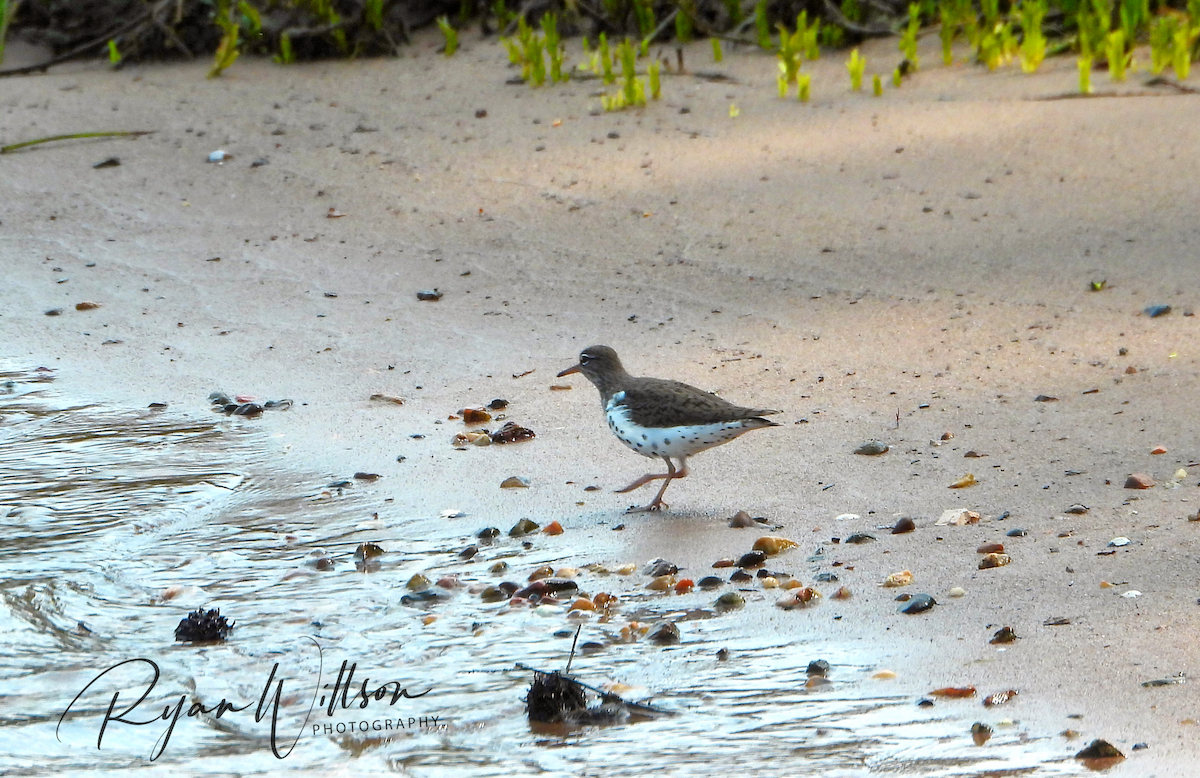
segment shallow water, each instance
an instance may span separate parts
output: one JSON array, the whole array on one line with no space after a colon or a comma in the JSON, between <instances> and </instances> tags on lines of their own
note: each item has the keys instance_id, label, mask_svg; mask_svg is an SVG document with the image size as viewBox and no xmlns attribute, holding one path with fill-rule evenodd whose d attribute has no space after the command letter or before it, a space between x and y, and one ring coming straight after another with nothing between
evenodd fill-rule
<instances>
[{"instance_id":1,"label":"shallow water","mask_svg":"<svg viewBox=\"0 0 1200 778\"><path fill-rule=\"evenodd\" d=\"M533 608L485 603L462 587L426 610L400 604L410 575L458 575L463 583L524 581L534 566L583 564L569 555L502 535L468 562L455 555L475 537L427 532L430 516L401 521L371 517L360 485L334 487L326 480L280 469L258 420L164 410L129 410L71 401L55 392L49 372L0 370L0 738L0 774L17 775L107 774L266 775L296 771L334 775L391 772L417 776L605 775L722 775L734 769L817 776L1052 776L1084 773L1047 734L1000 726L984 748L973 744L960 709L945 704L926 709L870 677L878 659L867 646L781 635L744 636L739 615L708 612L713 592L668 597L644 590L647 576L581 572L580 589L616 593L622 600L611 622L585 620L580 640L606 643L604 651L573 658L572 673L594 686L614 681L632 685L619 693L675 713L668 718L540 735L526 722L523 699L532 675L517 663L549 671L565 666L575 625L562 605ZM174 642L174 627L189 609L217 607L237 625L224 645L194 646ZM618 639L631 614L644 622L673 617L686 628L683 644L667 647ZM378 571L357 571L351 553L367 540L386 548ZM347 709L328 701L343 663L356 665ZM283 682L276 737L271 737L272 685L257 722L254 715L275 666L274 680ZM806 665L816 657L830 661L829 685L806 689ZM187 715L194 701L212 710L221 699L246 710ZM150 684L153 662L162 674L141 704L124 714ZM119 697L98 749L97 739L115 691ZM363 683L369 693L388 683L382 699L355 697ZM323 552L333 569L318 570L309 555ZM499 558L511 565L504 577L487 572ZM746 606L773 608L769 595ZM716 651L733 647L729 661L717 661ZM172 728L169 720L182 700L182 714ZM979 720L1001 720L979 708Z\"/></svg>"}]
</instances>

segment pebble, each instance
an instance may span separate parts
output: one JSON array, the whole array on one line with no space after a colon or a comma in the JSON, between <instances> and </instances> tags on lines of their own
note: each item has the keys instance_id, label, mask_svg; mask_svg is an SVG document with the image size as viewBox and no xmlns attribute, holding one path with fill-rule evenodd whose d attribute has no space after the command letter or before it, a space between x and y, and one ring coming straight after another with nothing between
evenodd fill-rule
<instances>
[{"instance_id":1,"label":"pebble","mask_svg":"<svg viewBox=\"0 0 1200 778\"><path fill-rule=\"evenodd\" d=\"M445 592L430 589L403 595L400 599L400 604L411 607L429 607L440 603L450 598L449 594Z\"/></svg>"},{"instance_id":2,"label":"pebble","mask_svg":"<svg viewBox=\"0 0 1200 778\"><path fill-rule=\"evenodd\" d=\"M911 600L899 609L900 612L907 614L914 614L926 611L936 605L936 601L930 596L926 594L918 594L913 596Z\"/></svg>"},{"instance_id":3,"label":"pebble","mask_svg":"<svg viewBox=\"0 0 1200 778\"><path fill-rule=\"evenodd\" d=\"M978 482L972 473L968 473L948 486L948 488L955 489L960 489L970 487L976 485Z\"/></svg>"},{"instance_id":4,"label":"pebble","mask_svg":"<svg viewBox=\"0 0 1200 778\"><path fill-rule=\"evenodd\" d=\"M694 587L694 583L692 579L684 578L677 582L674 588L677 595L685 594L691 591Z\"/></svg>"},{"instance_id":5,"label":"pebble","mask_svg":"<svg viewBox=\"0 0 1200 778\"><path fill-rule=\"evenodd\" d=\"M752 551L742 555L737 561L736 566L740 568L753 568L762 566L766 560L767 554L760 550L756 551Z\"/></svg>"},{"instance_id":6,"label":"pebble","mask_svg":"<svg viewBox=\"0 0 1200 778\"><path fill-rule=\"evenodd\" d=\"M769 556L776 556L784 551L798 546L798 542L779 536L764 536L757 539L752 547L754 551L761 552Z\"/></svg>"},{"instance_id":7,"label":"pebble","mask_svg":"<svg viewBox=\"0 0 1200 778\"><path fill-rule=\"evenodd\" d=\"M738 511L734 516L729 519L728 523L731 528L747 528L756 526L759 523L745 511Z\"/></svg>"},{"instance_id":8,"label":"pebble","mask_svg":"<svg viewBox=\"0 0 1200 778\"><path fill-rule=\"evenodd\" d=\"M536 568L531 572L527 580L532 581L540 580L552 577L554 574L554 568L548 565L544 565Z\"/></svg>"},{"instance_id":9,"label":"pebble","mask_svg":"<svg viewBox=\"0 0 1200 778\"><path fill-rule=\"evenodd\" d=\"M953 587L948 591L948 595L952 597L958 598L962 597L966 595L966 590L961 587Z\"/></svg>"},{"instance_id":10,"label":"pebble","mask_svg":"<svg viewBox=\"0 0 1200 778\"><path fill-rule=\"evenodd\" d=\"M1018 695L1018 691L1012 689L1000 692L990 695L983 700L983 705L987 707L991 707L1004 704Z\"/></svg>"},{"instance_id":11,"label":"pebble","mask_svg":"<svg viewBox=\"0 0 1200 778\"><path fill-rule=\"evenodd\" d=\"M671 645L680 643L680 632L677 626L672 622L667 621L660 625L650 634L648 639L653 642L660 645Z\"/></svg>"},{"instance_id":12,"label":"pebble","mask_svg":"<svg viewBox=\"0 0 1200 778\"><path fill-rule=\"evenodd\" d=\"M735 592L728 592L719 596L714 603L714 608L720 612L724 612L742 608L745 602L744 598L739 594Z\"/></svg>"},{"instance_id":13,"label":"pebble","mask_svg":"<svg viewBox=\"0 0 1200 778\"><path fill-rule=\"evenodd\" d=\"M867 533L856 533L846 538L845 542L849 544L861 544L871 542L876 540L875 536Z\"/></svg>"},{"instance_id":14,"label":"pebble","mask_svg":"<svg viewBox=\"0 0 1200 778\"><path fill-rule=\"evenodd\" d=\"M510 530L508 534L511 537L520 537L534 532L539 528L538 524L527 518L524 518L517 522Z\"/></svg>"},{"instance_id":15,"label":"pebble","mask_svg":"<svg viewBox=\"0 0 1200 778\"><path fill-rule=\"evenodd\" d=\"M992 729L987 725L981 722L976 722L971 726L971 731L973 742L978 746L982 746L992 737Z\"/></svg>"},{"instance_id":16,"label":"pebble","mask_svg":"<svg viewBox=\"0 0 1200 778\"><path fill-rule=\"evenodd\" d=\"M753 576L745 571L739 569L730 576L730 582L743 583L754 580Z\"/></svg>"},{"instance_id":17,"label":"pebble","mask_svg":"<svg viewBox=\"0 0 1200 778\"><path fill-rule=\"evenodd\" d=\"M980 560L978 567L979 570L995 568L1008 565L1011 561L1011 557L1006 554L1000 553L989 553Z\"/></svg>"},{"instance_id":18,"label":"pebble","mask_svg":"<svg viewBox=\"0 0 1200 778\"><path fill-rule=\"evenodd\" d=\"M761 579L760 583L764 589L771 589L780 587L778 579L772 576L768 576Z\"/></svg>"},{"instance_id":19,"label":"pebble","mask_svg":"<svg viewBox=\"0 0 1200 778\"><path fill-rule=\"evenodd\" d=\"M624 576L630 575L637 569L635 564L631 563L628 563L617 566L614 571L617 575Z\"/></svg>"},{"instance_id":20,"label":"pebble","mask_svg":"<svg viewBox=\"0 0 1200 778\"><path fill-rule=\"evenodd\" d=\"M547 525L542 531L545 534L553 536L562 534L564 530L561 524L556 520Z\"/></svg>"},{"instance_id":21,"label":"pebble","mask_svg":"<svg viewBox=\"0 0 1200 778\"><path fill-rule=\"evenodd\" d=\"M1110 743L1102 739L1096 739L1085 748L1076 753L1075 758L1080 759L1125 759L1124 754Z\"/></svg>"},{"instance_id":22,"label":"pebble","mask_svg":"<svg viewBox=\"0 0 1200 778\"><path fill-rule=\"evenodd\" d=\"M976 688L971 685L966 687L943 687L929 692L930 696L946 698L954 698L958 699L974 697L976 694Z\"/></svg>"},{"instance_id":23,"label":"pebble","mask_svg":"<svg viewBox=\"0 0 1200 778\"><path fill-rule=\"evenodd\" d=\"M489 527L481 530L477 533L476 537L484 541L492 541L501 534L499 529L493 527Z\"/></svg>"},{"instance_id":24,"label":"pebble","mask_svg":"<svg viewBox=\"0 0 1200 778\"><path fill-rule=\"evenodd\" d=\"M855 449L853 453L858 455L873 456L884 454L889 450L889 446L881 441L877 440L871 440L862 444Z\"/></svg>"},{"instance_id":25,"label":"pebble","mask_svg":"<svg viewBox=\"0 0 1200 778\"><path fill-rule=\"evenodd\" d=\"M1143 311L1143 313L1150 318L1154 318L1169 314L1172 310L1171 305L1153 305L1146 307Z\"/></svg>"},{"instance_id":26,"label":"pebble","mask_svg":"<svg viewBox=\"0 0 1200 778\"><path fill-rule=\"evenodd\" d=\"M806 607L822 596L814 589L807 587L805 588L795 589L776 602L777 607L787 610Z\"/></svg>"},{"instance_id":27,"label":"pebble","mask_svg":"<svg viewBox=\"0 0 1200 778\"><path fill-rule=\"evenodd\" d=\"M1028 530L1021 528L1014 528L1006 533L1006 536L1011 537L1023 537L1028 535Z\"/></svg>"},{"instance_id":28,"label":"pebble","mask_svg":"<svg viewBox=\"0 0 1200 778\"><path fill-rule=\"evenodd\" d=\"M488 603L495 602L508 599L512 594L497 586L489 586L480 593L480 597L483 602Z\"/></svg>"},{"instance_id":29,"label":"pebble","mask_svg":"<svg viewBox=\"0 0 1200 778\"><path fill-rule=\"evenodd\" d=\"M711 589L718 588L724 584L724 581L720 578L716 576L707 576L699 580L698 585L703 589Z\"/></svg>"},{"instance_id":30,"label":"pebble","mask_svg":"<svg viewBox=\"0 0 1200 778\"><path fill-rule=\"evenodd\" d=\"M894 671L889 669L883 669L873 674L872 678L879 680L891 680L897 678L898 674Z\"/></svg>"},{"instance_id":31,"label":"pebble","mask_svg":"<svg viewBox=\"0 0 1200 778\"><path fill-rule=\"evenodd\" d=\"M980 545L975 552L982 554L1003 553L1004 548L1003 543L993 542L991 543L987 543Z\"/></svg>"},{"instance_id":32,"label":"pebble","mask_svg":"<svg viewBox=\"0 0 1200 778\"><path fill-rule=\"evenodd\" d=\"M673 575L664 575L653 578L646 586L646 589L654 591L665 591L674 587L676 581Z\"/></svg>"},{"instance_id":33,"label":"pebble","mask_svg":"<svg viewBox=\"0 0 1200 778\"><path fill-rule=\"evenodd\" d=\"M891 534L904 534L914 531L916 527L915 522L910 518L900 518L891 529Z\"/></svg>"},{"instance_id":34,"label":"pebble","mask_svg":"<svg viewBox=\"0 0 1200 778\"><path fill-rule=\"evenodd\" d=\"M1164 454L1168 452L1167 448L1162 446L1158 446L1153 449L1149 452L1153 455L1159 455Z\"/></svg>"},{"instance_id":35,"label":"pebble","mask_svg":"<svg viewBox=\"0 0 1200 778\"><path fill-rule=\"evenodd\" d=\"M978 512L962 509L949 509L944 511L935 523L935 526L962 526L979 523L981 516Z\"/></svg>"},{"instance_id":36,"label":"pebble","mask_svg":"<svg viewBox=\"0 0 1200 778\"><path fill-rule=\"evenodd\" d=\"M422 574L419 573L414 575L406 582L406 586L409 590L418 591L426 589L431 585L430 580Z\"/></svg>"},{"instance_id":37,"label":"pebble","mask_svg":"<svg viewBox=\"0 0 1200 778\"><path fill-rule=\"evenodd\" d=\"M729 558L722 558L713 563L712 567L716 569L732 567L736 565L736 560Z\"/></svg>"},{"instance_id":38,"label":"pebble","mask_svg":"<svg viewBox=\"0 0 1200 778\"><path fill-rule=\"evenodd\" d=\"M1081 515L1088 513L1089 509L1088 507L1082 504L1076 503L1067 508L1064 512L1068 514Z\"/></svg>"},{"instance_id":39,"label":"pebble","mask_svg":"<svg viewBox=\"0 0 1200 778\"><path fill-rule=\"evenodd\" d=\"M652 560L646 564L642 571L645 574L654 577L658 577L666 575L672 575L678 572L678 567L674 564L660 558Z\"/></svg>"},{"instance_id":40,"label":"pebble","mask_svg":"<svg viewBox=\"0 0 1200 778\"><path fill-rule=\"evenodd\" d=\"M1155 483L1152 477L1146 474L1140 473L1134 473L1127 478L1124 484L1124 488L1129 489L1149 489L1153 487Z\"/></svg>"},{"instance_id":41,"label":"pebble","mask_svg":"<svg viewBox=\"0 0 1200 778\"><path fill-rule=\"evenodd\" d=\"M993 644L1007 644L1016 641L1018 637L1012 627L1006 626L995 632L989 643Z\"/></svg>"},{"instance_id":42,"label":"pebble","mask_svg":"<svg viewBox=\"0 0 1200 778\"><path fill-rule=\"evenodd\" d=\"M503 481L500 486L502 488L525 488L529 487L530 483L529 479L518 476L510 476Z\"/></svg>"},{"instance_id":43,"label":"pebble","mask_svg":"<svg viewBox=\"0 0 1200 778\"><path fill-rule=\"evenodd\" d=\"M831 597L832 599L842 601L851 599L852 595L851 590L844 586L836 590Z\"/></svg>"},{"instance_id":44,"label":"pebble","mask_svg":"<svg viewBox=\"0 0 1200 778\"><path fill-rule=\"evenodd\" d=\"M492 416L486 411L482 409L472 408L466 408L459 411L464 423L471 425L482 424L492 420Z\"/></svg>"},{"instance_id":45,"label":"pebble","mask_svg":"<svg viewBox=\"0 0 1200 778\"><path fill-rule=\"evenodd\" d=\"M477 546L473 545L469 545L458 553L458 558L464 560L468 560L474 557L478 552Z\"/></svg>"},{"instance_id":46,"label":"pebble","mask_svg":"<svg viewBox=\"0 0 1200 778\"><path fill-rule=\"evenodd\" d=\"M810 661L806 669L806 675L810 676L817 676L826 677L830 669L830 665L828 661L821 659Z\"/></svg>"},{"instance_id":47,"label":"pebble","mask_svg":"<svg viewBox=\"0 0 1200 778\"><path fill-rule=\"evenodd\" d=\"M910 585L913 581L913 574L910 570L905 570L888 575L882 585L889 588L896 588Z\"/></svg>"},{"instance_id":48,"label":"pebble","mask_svg":"<svg viewBox=\"0 0 1200 778\"><path fill-rule=\"evenodd\" d=\"M428 290L421 290L416 293L418 301L438 301L443 297L443 293L435 288Z\"/></svg>"},{"instance_id":49,"label":"pebble","mask_svg":"<svg viewBox=\"0 0 1200 778\"><path fill-rule=\"evenodd\" d=\"M1117 537L1109 541L1108 546L1113 547L1122 547L1130 544L1131 540L1126 537L1120 536L1122 537Z\"/></svg>"}]
</instances>

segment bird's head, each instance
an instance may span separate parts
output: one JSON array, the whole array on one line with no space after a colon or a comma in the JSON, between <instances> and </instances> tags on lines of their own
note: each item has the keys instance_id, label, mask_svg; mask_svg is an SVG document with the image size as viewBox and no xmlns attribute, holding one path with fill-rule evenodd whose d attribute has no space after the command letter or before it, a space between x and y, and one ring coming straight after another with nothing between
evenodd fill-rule
<instances>
[{"instance_id":1,"label":"bird's head","mask_svg":"<svg viewBox=\"0 0 1200 778\"><path fill-rule=\"evenodd\" d=\"M598 345L586 348L580 354L579 363L560 372L557 377L563 377L571 374L580 373L599 388L603 389L610 380L626 373L617 354L613 349L607 346Z\"/></svg>"}]
</instances>

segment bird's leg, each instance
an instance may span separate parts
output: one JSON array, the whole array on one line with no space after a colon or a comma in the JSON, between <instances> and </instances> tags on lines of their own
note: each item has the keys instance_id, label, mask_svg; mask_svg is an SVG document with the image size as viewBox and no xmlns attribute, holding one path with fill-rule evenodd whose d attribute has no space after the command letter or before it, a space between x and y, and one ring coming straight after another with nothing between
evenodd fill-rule
<instances>
[{"instance_id":1,"label":"bird's leg","mask_svg":"<svg viewBox=\"0 0 1200 778\"><path fill-rule=\"evenodd\" d=\"M669 458L664 457L669 469L668 473L658 474L652 473L648 473L639 478L624 488L615 491L615 493L626 493L637 489L653 480L662 479L669 479L673 477L674 469Z\"/></svg>"},{"instance_id":2,"label":"bird's leg","mask_svg":"<svg viewBox=\"0 0 1200 778\"><path fill-rule=\"evenodd\" d=\"M678 471L669 457L663 457L668 467L668 473L661 475L653 476L657 478L665 478L664 483L654 499L646 506L628 508L627 513L654 512L669 508L662 500L663 495L672 480L688 476L688 471L685 458L680 458L680 467ZM653 478L645 477L639 480L638 487Z\"/></svg>"}]
</instances>

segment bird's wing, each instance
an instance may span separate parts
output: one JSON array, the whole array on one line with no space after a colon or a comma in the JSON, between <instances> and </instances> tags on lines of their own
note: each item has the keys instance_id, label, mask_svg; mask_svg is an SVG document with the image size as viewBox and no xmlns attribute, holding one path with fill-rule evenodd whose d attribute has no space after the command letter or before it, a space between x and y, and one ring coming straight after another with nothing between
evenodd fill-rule
<instances>
[{"instance_id":1,"label":"bird's wing","mask_svg":"<svg viewBox=\"0 0 1200 778\"><path fill-rule=\"evenodd\" d=\"M622 398L617 402L628 409L630 420L642 426L655 427L710 424L735 421L778 413L780 411L765 409L755 409L734 405L716 395L677 381L647 378L624 390Z\"/></svg>"}]
</instances>

